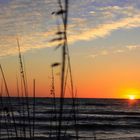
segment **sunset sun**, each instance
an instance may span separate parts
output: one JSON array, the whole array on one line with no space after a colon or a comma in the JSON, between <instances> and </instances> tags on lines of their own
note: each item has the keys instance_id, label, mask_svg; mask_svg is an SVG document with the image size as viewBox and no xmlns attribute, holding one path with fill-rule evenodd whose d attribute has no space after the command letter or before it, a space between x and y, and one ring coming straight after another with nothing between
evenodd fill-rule
<instances>
[{"instance_id":1,"label":"sunset sun","mask_svg":"<svg viewBox=\"0 0 140 140\"><path fill-rule=\"evenodd\" d=\"M135 98L135 95L129 95L129 99L132 100L136 99Z\"/></svg>"},{"instance_id":2,"label":"sunset sun","mask_svg":"<svg viewBox=\"0 0 140 140\"><path fill-rule=\"evenodd\" d=\"M140 90L138 89L128 89L125 91L125 95L127 99L134 100L139 98L139 96Z\"/></svg>"}]
</instances>

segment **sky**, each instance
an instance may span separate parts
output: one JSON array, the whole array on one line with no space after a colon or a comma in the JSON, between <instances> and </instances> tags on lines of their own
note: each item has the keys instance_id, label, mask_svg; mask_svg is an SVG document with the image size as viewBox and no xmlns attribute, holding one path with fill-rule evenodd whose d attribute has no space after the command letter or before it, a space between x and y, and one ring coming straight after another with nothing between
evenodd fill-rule
<instances>
[{"instance_id":1,"label":"sky","mask_svg":"<svg viewBox=\"0 0 140 140\"><path fill-rule=\"evenodd\" d=\"M140 1L138 0L70 0L69 5L68 32L68 43L70 52L73 76L75 88L77 92L77 97L98 98L128 98L133 94L136 98L140 98L140 38ZM54 62L61 61L61 48L55 50L57 44L50 42L57 30L57 24L61 23L54 15L50 14L58 9L57 0L0 0L0 62L3 68L11 96L16 96L16 77L19 77L19 64L17 44L16 39L19 38L21 49L25 64L30 95L32 95L32 82L35 77L36 81L36 95L42 97L46 97L50 96L51 76L51 69L50 65ZM56 95L59 96L60 80L60 68L56 68L54 72L55 74L55 79ZM71 95L65 95L68 97Z\"/></svg>"}]
</instances>

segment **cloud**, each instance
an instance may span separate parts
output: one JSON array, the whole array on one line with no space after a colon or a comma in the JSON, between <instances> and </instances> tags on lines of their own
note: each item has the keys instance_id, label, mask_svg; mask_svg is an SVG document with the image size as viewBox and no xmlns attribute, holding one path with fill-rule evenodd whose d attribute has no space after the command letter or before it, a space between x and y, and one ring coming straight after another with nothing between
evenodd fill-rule
<instances>
[{"instance_id":1,"label":"cloud","mask_svg":"<svg viewBox=\"0 0 140 140\"><path fill-rule=\"evenodd\" d=\"M102 24L94 28L90 29L87 28L87 30L79 33L75 33L75 34L69 36L69 41L70 43L74 43L76 41L87 41L101 37L104 37L111 34L112 31L119 29L130 29L136 27L140 27L140 15L137 15L137 16L126 18L120 20L115 22L110 23Z\"/></svg>"},{"instance_id":2,"label":"cloud","mask_svg":"<svg viewBox=\"0 0 140 140\"><path fill-rule=\"evenodd\" d=\"M110 55L110 53L112 53L107 50L101 50L101 51L95 54L89 55L89 57L94 59L95 58L101 56L105 56Z\"/></svg>"},{"instance_id":3,"label":"cloud","mask_svg":"<svg viewBox=\"0 0 140 140\"><path fill-rule=\"evenodd\" d=\"M89 56L89 57L94 59L95 58L99 55L97 54L93 54Z\"/></svg>"},{"instance_id":4,"label":"cloud","mask_svg":"<svg viewBox=\"0 0 140 140\"><path fill-rule=\"evenodd\" d=\"M95 28L89 29L88 28L83 31L75 32L74 29L76 25L70 25L69 27L68 36L68 40L69 44L74 43L78 41L88 41L94 39L96 39L102 37L106 37L106 36L111 34L111 32L116 30L119 29L130 29L136 27L140 27L140 15L138 16L139 15L132 17L123 19L119 21L100 25ZM53 47L57 45L58 44L57 42L53 43L50 43L49 41L54 35L56 31L56 28L50 28L52 29L46 32L35 32L28 34L23 34L21 35L22 41L22 47L25 48L21 50L24 52L25 52L29 50L43 48L49 47ZM0 38L1 43L0 45L1 51L0 55L2 56L17 53L16 49L16 44L12 42L16 42L16 38L15 34L14 36L10 35L12 36L2 36L1 40ZM128 49L133 49L136 47L134 46L128 46ZM5 50L9 49L8 50L8 51Z\"/></svg>"},{"instance_id":5,"label":"cloud","mask_svg":"<svg viewBox=\"0 0 140 140\"><path fill-rule=\"evenodd\" d=\"M140 46L134 45L129 45L131 46L126 46L127 49L131 51L132 50L134 50L140 47Z\"/></svg>"},{"instance_id":6,"label":"cloud","mask_svg":"<svg viewBox=\"0 0 140 140\"><path fill-rule=\"evenodd\" d=\"M133 51L139 48L140 48L140 45L129 45L125 46L121 46L117 48L116 47L112 50L107 50L108 48L105 50L105 49L98 52L94 54L89 55L88 57L95 59L96 58L102 56L106 56L116 54L120 54L128 52Z\"/></svg>"},{"instance_id":7,"label":"cloud","mask_svg":"<svg viewBox=\"0 0 140 140\"><path fill-rule=\"evenodd\" d=\"M1 38L0 39L1 44L0 45L0 56L14 55L18 53L17 44L17 38L18 36L21 48L21 52L25 52L30 50L34 50L44 48L57 46L58 44L58 42L51 42L49 41L53 38L51 36L55 34L56 30L51 30L53 31L50 31L42 33L36 33L25 35L20 36L16 35L15 36L11 35L12 36L8 35L10 36L4 36Z\"/></svg>"},{"instance_id":8,"label":"cloud","mask_svg":"<svg viewBox=\"0 0 140 140\"><path fill-rule=\"evenodd\" d=\"M53 0L42 1L34 0L27 1L21 0L12 0L8 4L0 5L0 31L1 29L0 36L0 56L13 55L17 53L17 48L16 39L17 35L20 36L20 41L22 49L22 53L30 50L56 46L58 42L52 43L48 42L54 37L57 27L56 26L56 20L51 16L51 12L56 10L56 2ZM140 13L139 15L140 10L132 5L130 7L129 3L122 3L122 5L118 5L111 0L106 0L108 1L101 4L97 2L99 1L93 0L81 0L81 2L77 1L70 1L69 23L68 34L68 43L70 44L74 43L78 41L88 41L96 39L105 37L109 35L114 31L120 29L130 29L140 27ZM102 51L102 55L107 53L103 52ZM121 53L121 49L117 51ZM129 48L130 50L135 48Z\"/></svg>"},{"instance_id":9,"label":"cloud","mask_svg":"<svg viewBox=\"0 0 140 140\"><path fill-rule=\"evenodd\" d=\"M99 54L104 56L109 54L110 53L106 50L102 50L104 51L100 51L102 52Z\"/></svg>"},{"instance_id":10,"label":"cloud","mask_svg":"<svg viewBox=\"0 0 140 140\"><path fill-rule=\"evenodd\" d=\"M115 53L124 53L126 51L122 49L118 49L113 52Z\"/></svg>"}]
</instances>

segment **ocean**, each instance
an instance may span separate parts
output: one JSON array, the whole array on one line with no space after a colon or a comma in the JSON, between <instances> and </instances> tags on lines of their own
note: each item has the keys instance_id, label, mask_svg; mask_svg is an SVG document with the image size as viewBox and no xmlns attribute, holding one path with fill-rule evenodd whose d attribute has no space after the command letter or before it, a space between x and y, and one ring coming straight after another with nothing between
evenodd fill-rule
<instances>
[{"instance_id":1,"label":"ocean","mask_svg":"<svg viewBox=\"0 0 140 140\"><path fill-rule=\"evenodd\" d=\"M140 140L140 100L113 99L75 99L75 106L72 105L72 99L64 99L64 106L63 110L62 121L61 134L67 136L72 139L76 139L76 134L79 140ZM14 117L18 134L18 136L24 136L25 134L27 138L30 134L29 130L33 130L34 127L34 132L35 140L42 140L53 139L57 133L58 128L59 104L59 99L55 99L55 105L54 103L54 99L48 98L35 98L35 111L33 114L33 100L31 97L29 100L29 108L30 112L29 117L25 104L26 100L22 98L11 98L9 102L9 98L2 98L1 102L0 111L0 140L9 139L13 137L14 140L15 134L15 127L14 127L10 108L12 105L12 110ZM68 139L65 137L66 140Z\"/></svg>"}]
</instances>

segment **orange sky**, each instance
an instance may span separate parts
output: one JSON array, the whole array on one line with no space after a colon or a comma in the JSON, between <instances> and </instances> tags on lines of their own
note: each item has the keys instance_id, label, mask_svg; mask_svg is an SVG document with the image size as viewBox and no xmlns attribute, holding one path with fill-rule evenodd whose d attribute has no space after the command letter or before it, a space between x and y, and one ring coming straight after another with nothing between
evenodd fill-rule
<instances>
[{"instance_id":1,"label":"orange sky","mask_svg":"<svg viewBox=\"0 0 140 140\"><path fill-rule=\"evenodd\" d=\"M107 2L100 3L95 0L93 6L90 1L81 0L80 6L76 1L70 4L70 11L68 31L68 41L70 52L74 84L75 90L77 90L77 97L100 98L129 98L130 94L135 95L136 98L140 98L140 38L139 40L140 32L140 10L138 1L129 0L128 2L124 2L121 0L116 1L111 0ZM30 7L33 11L28 12L29 6L22 0L20 1L7 1L0 4L0 11L3 18L0 21L0 27L1 31L0 36L0 63L2 64L11 96L16 96L16 76L19 80L19 64L16 39L18 34L21 47L21 51L25 61L28 83L29 92L32 96L32 84L34 77L36 80L36 95L42 97L46 97L50 96L51 76L51 69L50 65L55 62L61 62L61 49L55 50L56 43L52 45L50 42L51 38L57 30L55 18L50 14L56 7L55 1L39 1L39 5L32 0L30 0ZM55 80L56 96L59 96L60 92L60 66L54 70ZM66 97L70 96L67 89ZM69 90L70 85L68 85ZM0 83L2 83L2 79Z\"/></svg>"},{"instance_id":2,"label":"orange sky","mask_svg":"<svg viewBox=\"0 0 140 140\"><path fill-rule=\"evenodd\" d=\"M140 91L139 81L140 79L139 73L140 69L137 58L134 58L135 52L132 56L127 54L125 55L119 54L108 56L104 56L97 58L94 61L87 57L86 58L82 57L80 63L76 56L72 55L72 65L74 81L75 88L77 91L78 97L97 98L128 98L132 94L137 94L136 99L140 97L139 91ZM51 70L50 65L46 61L50 61L48 56L45 60L39 58L38 54L36 53L31 56L29 52L29 54L24 54L26 64L26 68L28 80L28 85L30 94L32 94L32 81L34 77L36 80L36 92L37 96L46 97L50 96L51 77ZM17 56L13 56L9 58L3 58L2 65L5 72L6 77L9 89L12 95L17 95L16 90L16 77L19 73L18 69L19 65ZM60 90L60 69L59 67L54 70L55 76L56 95L59 96ZM67 92L66 97L68 97L71 95ZM45 57L43 51L42 57ZM129 62L130 63L126 63L128 58ZM32 60L32 59L36 58L36 61ZM129 93L129 91L132 92L133 93ZM47 53L47 48L46 51Z\"/></svg>"}]
</instances>

